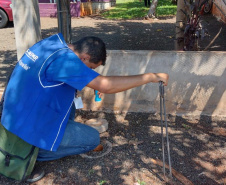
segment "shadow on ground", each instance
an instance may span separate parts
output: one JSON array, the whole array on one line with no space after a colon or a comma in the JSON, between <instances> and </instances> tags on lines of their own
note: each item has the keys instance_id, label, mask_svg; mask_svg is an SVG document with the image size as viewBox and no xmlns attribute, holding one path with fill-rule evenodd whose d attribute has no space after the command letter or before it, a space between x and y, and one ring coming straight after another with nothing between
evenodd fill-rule
<instances>
[{"instance_id":1,"label":"shadow on ground","mask_svg":"<svg viewBox=\"0 0 226 185\"><path fill-rule=\"evenodd\" d=\"M159 23L146 24L134 22L121 21L116 23L118 24L112 23L102 23L97 26L97 28L88 27L84 27L72 28L72 40L75 41L85 36L96 36L101 38L106 44L106 48L110 50L174 50L174 24L166 23L163 24ZM57 28L49 30L42 30L42 34L44 38L49 36L53 34L53 33L57 33Z\"/></svg>"},{"instance_id":2,"label":"shadow on ground","mask_svg":"<svg viewBox=\"0 0 226 185\"><path fill-rule=\"evenodd\" d=\"M117 24L111 23L99 23L98 28L84 27L72 28L72 40L75 41L85 36L93 35L99 37L105 41L108 50L174 50L175 40L175 23L165 23L150 22L150 24L145 24L141 22L140 23L131 21L121 20L123 21L117 21ZM207 15L203 17L201 22L206 29L209 35L204 38L204 39L199 41L200 49L201 50L205 49L208 44L212 41L219 31L221 27L222 29L219 35L214 42L208 49L208 51L226 51L226 44L224 41L226 37L226 24L220 22L214 17L210 15ZM43 39L57 32L57 28L49 30L42 30Z\"/></svg>"},{"instance_id":3,"label":"shadow on ground","mask_svg":"<svg viewBox=\"0 0 226 185\"><path fill-rule=\"evenodd\" d=\"M3 60L0 64L1 67L0 68L1 69L0 72L0 87L4 87L6 82L9 77L9 76L14 68L14 67L17 62L17 58L16 51L10 50L12 51L0 51L0 58L3 58Z\"/></svg>"},{"instance_id":4,"label":"shadow on ground","mask_svg":"<svg viewBox=\"0 0 226 185\"><path fill-rule=\"evenodd\" d=\"M43 168L46 172L46 176L41 181L32 184L85 184L94 185L103 183L107 185L124 184L132 185L137 182L145 182L145 184L168 184L163 179L162 167L155 164L152 159L162 159L160 122L159 114L154 115L146 113L137 113L117 114L79 111L76 119L86 120L92 118L101 117L106 119L109 123L109 127L108 131L101 134L101 140L107 140L111 142L113 146L112 151L104 157L97 159L86 159L78 155L64 158L59 160L47 162L37 162L37 165ZM202 117L196 120L188 118L176 117L168 115L168 119L172 166L176 171L195 184L202 185L215 185L225 183L224 178L226 174L225 169L225 163L226 159L225 150L225 136L211 132L199 126L208 124L214 126L212 127L221 126L225 123L220 121L216 122L206 117ZM3 184L12 184L12 181L0 176L0 182ZM182 178L177 179L174 172L173 184L185 184L181 182Z\"/></svg>"}]
</instances>

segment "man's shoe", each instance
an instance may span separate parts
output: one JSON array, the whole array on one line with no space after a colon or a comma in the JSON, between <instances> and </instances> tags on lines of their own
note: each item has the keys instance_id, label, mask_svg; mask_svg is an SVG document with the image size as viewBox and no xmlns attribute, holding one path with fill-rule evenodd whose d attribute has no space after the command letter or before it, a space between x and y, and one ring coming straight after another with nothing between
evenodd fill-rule
<instances>
[{"instance_id":1,"label":"man's shoe","mask_svg":"<svg viewBox=\"0 0 226 185\"><path fill-rule=\"evenodd\" d=\"M26 182L28 182L32 183L37 181L43 178L45 174L43 170L39 168L36 167L31 174L26 180Z\"/></svg>"},{"instance_id":2,"label":"man's shoe","mask_svg":"<svg viewBox=\"0 0 226 185\"><path fill-rule=\"evenodd\" d=\"M99 144L93 151L95 152L99 152L103 150L103 145Z\"/></svg>"},{"instance_id":3,"label":"man's shoe","mask_svg":"<svg viewBox=\"0 0 226 185\"><path fill-rule=\"evenodd\" d=\"M91 160L96 159L102 157L106 155L112 151L112 145L109 141L105 140L106 141L102 141L102 144L100 144L93 150L84 154L80 154L81 157L84 158L89 159L93 159Z\"/></svg>"}]
</instances>

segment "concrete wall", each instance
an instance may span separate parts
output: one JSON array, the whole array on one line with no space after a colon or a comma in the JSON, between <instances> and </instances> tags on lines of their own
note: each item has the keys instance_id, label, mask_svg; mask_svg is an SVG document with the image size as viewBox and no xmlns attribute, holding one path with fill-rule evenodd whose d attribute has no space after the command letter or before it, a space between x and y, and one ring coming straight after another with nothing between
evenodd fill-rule
<instances>
[{"instance_id":1,"label":"concrete wall","mask_svg":"<svg viewBox=\"0 0 226 185\"><path fill-rule=\"evenodd\" d=\"M100 74L108 76L113 75L133 75L151 72L167 72L170 76L169 84L165 88L166 114L181 115L190 115L192 116L207 115L226 118L226 52L186 52L164 51L124 51L108 50L107 62L105 66L102 66L97 70ZM94 102L94 91L87 87L81 92L77 92L83 97L84 110L88 110L114 112L142 112L159 113L159 88L158 84L148 84L123 92L115 94L104 94L101 102ZM0 88L0 98L2 93Z\"/></svg>"},{"instance_id":2,"label":"concrete wall","mask_svg":"<svg viewBox=\"0 0 226 185\"><path fill-rule=\"evenodd\" d=\"M107 65L96 70L103 75L132 75L150 72L167 72L170 76L169 85L165 89L165 97L167 113L177 115L185 114L192 115L208 115L226 117L226 52L188 52L160 51L112 51L108 51ZM123 92L115 94L104 94L102 102L95 102L93 90L86 88L81 92L83 99L85 110L96 110L126 112L159 112L159 93L158 84L148 84Z\"/></svg>"},{"instance_id":3,"label":"concrete wall","mask_svg":"<svg viewBox=\"0 0 226 185\"><path fill-rule=\"evenodd\" d=\"M97 13L98 13L102 10L108 9L112 7L113 6L115 6L115 2L92 2L92 10L94 14Z\"/></svg>"}]
</instances>

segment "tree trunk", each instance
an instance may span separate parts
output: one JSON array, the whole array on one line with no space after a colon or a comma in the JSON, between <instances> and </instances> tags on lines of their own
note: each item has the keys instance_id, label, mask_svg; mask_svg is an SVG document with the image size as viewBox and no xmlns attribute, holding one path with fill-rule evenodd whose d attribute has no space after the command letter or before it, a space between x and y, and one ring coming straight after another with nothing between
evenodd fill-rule
<instances>
[{"instance_id":1,"label":"tree trunk","mask_svg":"<svg viewBox=\"0 0 226 185\"><path fill-rule=\"evenodd\" d=\"M183 11L186 12L191 12L186 10L188 9L187 7L184 0L178 0L177 2L177 6L176 23L176 37L175 46L175 50L179 50L179 51L183 50L184 46L184 39L183 41L184 35L184 30L186 22L186 16L183 12Z\"/></svg>"},{"instance_id":2,"label":"tree trunk","mask_svg":"<svg viewBox=\"0 0 226 185\"><path fill-rule=\"evenodd\" d=\"M41 39L40 17L39 11L38 0L28 0L30 1L24 0L12 0L13 17L14 21L15 38L16 42L17 54L17 59L19 60L28 48L29 48Z\"/></svg>"},{"instance_id":3,"label":"tree trunk","mask_svg":"<svg viewBox=\"0 0 226 185\"><path fill-rule=\"evenodd\" d=\"M57 5L58 21L58 32L63 34L64 38L67 43L71 43L71 22L70 5L70 0L57 0Z\"/></svg>"},{"instance_id":4,"label":"tree trunk","mask_svg":"<svg viewBox=\"0 0 226 185\"><path fill-rule=\"evenodd\" d=\"M156 7L157 9L158 0L152 0L152 3L148 12L147 17L152 18L150 17L155 17Z\"/></svg>"}]
</instances>

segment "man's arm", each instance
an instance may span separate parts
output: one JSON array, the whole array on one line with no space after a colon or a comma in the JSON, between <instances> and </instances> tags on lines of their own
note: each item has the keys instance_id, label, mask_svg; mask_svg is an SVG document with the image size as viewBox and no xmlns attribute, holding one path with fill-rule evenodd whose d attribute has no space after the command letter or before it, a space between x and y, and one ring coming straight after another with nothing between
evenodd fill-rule
<instances>
[{"instance_id":1,"label":"man's arm","mask_svg":"<svg viewBox=\"0 0 226 185\"><path fill-rule=\"evenodd\" d=\"M144 74L131 76L102 76L100 75L90 82L87 86L93 89L95 89L101 92L102 93L110 94L119 92L123 91L136 87L152 82L153 83L158 83L159 81L163 81L163 84L166 85L168 84L168 78L169 78L168 74L164 73L148 73Z\"/></svg>"}]
</instances>

